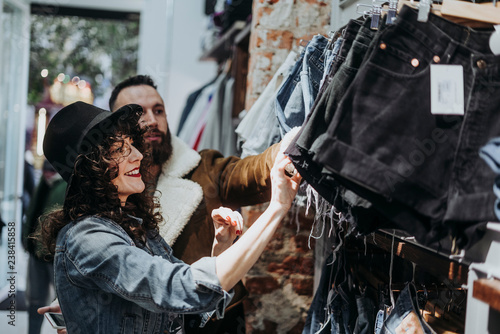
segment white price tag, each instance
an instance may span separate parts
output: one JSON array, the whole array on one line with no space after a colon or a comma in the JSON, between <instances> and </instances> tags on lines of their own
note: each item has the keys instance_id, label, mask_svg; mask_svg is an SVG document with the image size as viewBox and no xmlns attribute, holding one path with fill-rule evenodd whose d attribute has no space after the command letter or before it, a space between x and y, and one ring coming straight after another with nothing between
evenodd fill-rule
<instances>
[{"instance_id":1,"label":"white price tag","mask_svg":"<svg viewBox=\"0 0 500 334\"><path fill-rule=\"evenodd\" d=\"M460 65L437 65L433 64L430 69L431 81L431 113L435 115L464 115L464 94L463 67Z\"/></svg>"},{"instance_id":2,"label":"white price tag","mask_svg":"<svg viewBox=\"0 0 500 334\"><path fill-rule=\"evenodd\" d=\"M490 39L490 47L494 55L500 55L500 25L496 25L495 27L495 31L492 35Z\"/></svg>"}]
</instances>

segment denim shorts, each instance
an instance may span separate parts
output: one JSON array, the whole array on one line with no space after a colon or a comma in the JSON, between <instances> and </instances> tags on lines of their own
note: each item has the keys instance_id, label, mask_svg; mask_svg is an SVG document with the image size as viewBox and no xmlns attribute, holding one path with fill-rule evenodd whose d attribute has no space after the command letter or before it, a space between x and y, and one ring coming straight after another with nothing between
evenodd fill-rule
<instances>
[{"instance_id":1,"label":"denim shorts","mask_svg":"<svg viewBox=\"0 0 500 334\"><path fill-rule=\"evenodd\" d=\"M375 34L375 31L371 30L367 27L354 23L352 30L347 27L343 47L349 50L341 49L339 55L345 58L341 65L336 73L330 73L331 76L328 81L328 85L322 94L318 98L312 110L297 136L285 152L290 158L300 173L304 178L322 197L335 206L337 210L343 210L347 206L341 196L335 190L338 185L334 180L328 178L324 178L322 174L322 166L312 161L309 149L317 137L326 132L330 123L337 105L343 95L353 80Z\"/></svg>"},{"instance_id":2,"label":"denim shorts","mask_svg":"<svg viewBox=\"0 0 500 334\"><path fill-rule=\"evenodd\" d=\"M301 126L304 121L306 112L306 107L304 102L305 92L308 97L307 101L314 101L318 93L320 83L324 69L324 53L327 43L327 39L321 35L315 35L306 47L294 66L287 80L281 87L276 98L276 114L279 123L282 136L289 132L293 127ZM309 81L306 83L301 83L304 77ZM307 76L301 76L301 72L307 72ZM308 87L306 92L302 91L304 86ZM304 64L308 65L305 69L304 70Z\"/></svg>"},{"instance_id":3,"label":"denim shorts","mask_svg":"<svg viewBox=\"0 0 500 334\"><path fill-rule=\"evenodd\" d=\"M404 205L418 214L428 218L434 224L441 225L445 219L450 227L462 229L457 223L466 224L495 219L493 205L495 198L491 190L494 175L478 155L479 148L500 132L500 57L492 54L487 45L492 32L484 31L475 31L432 14L426 23L417 22L417 10L404 6L400 12L396 24L387 26L377 38L375 47L340 102L326 133L318 137L311 148L316 153L313 159L333 173L351 181L373 193ZM453 116L433 115L430 111L430 65L435 63L461 65L464 73L465 116Z\"/></svg>"},{"instance_id":4,"label":"denim shorts","mask_svg":"<svg viewBox=\"0 0 500 334\"><path fill-rule=\"evenodd\" d=\"M417 300L417 295L415 287L412 283L408 283L404 289L401 292L394 307L390 314L384 322L380 334L395 334L399 332L405 331L405 326L413 327L419 328L424 334L436 334L421 316ZM413 319L409 323L409 325L405 325L405 321L408 321L407 317L411 317Z\"/></svg>"}]
</instances>

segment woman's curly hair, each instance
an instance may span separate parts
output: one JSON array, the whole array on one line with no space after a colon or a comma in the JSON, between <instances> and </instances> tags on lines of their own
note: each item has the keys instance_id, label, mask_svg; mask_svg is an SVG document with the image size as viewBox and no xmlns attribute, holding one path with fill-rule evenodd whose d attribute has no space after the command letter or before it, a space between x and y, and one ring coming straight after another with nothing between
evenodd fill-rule
<instances>
[{"instance_id":1,"label":"woman's curly hair","mask_svg":"<svg viewBox=\"0 0 500 334\"><path fill-rule=\"evenodd\" d=\"M147 129L140 129L139 121L140 113L125 117L120 117L114 126L112 132L103 134L103 139L97 144L93 146L89 153L79 155L76 159L72 176L66 196L63 208L49 213L42 217L37 237L43 245L43 255L51 259L55 253L56 239L60 230L69 223L83 217L93 215L108 218L119 224L133 240L137 246L143 247L146 233L158 234L158 225L162 220L157 199L153 197L154 191L152 176L148 171L151 164L151 155L143 136ZM115 156L125 157L130 151L124 141L124 137L129 137L133 142L133 146L144 155L140 168L140 172L146 187L144 192L128 196L126 204L121 206L117 188L111 181L118 175L118 167L119 159ZM133 217L142 218L142 225L138 220ZM118 143L120 149L116 149Z\"/></svg>"}]
</instances>

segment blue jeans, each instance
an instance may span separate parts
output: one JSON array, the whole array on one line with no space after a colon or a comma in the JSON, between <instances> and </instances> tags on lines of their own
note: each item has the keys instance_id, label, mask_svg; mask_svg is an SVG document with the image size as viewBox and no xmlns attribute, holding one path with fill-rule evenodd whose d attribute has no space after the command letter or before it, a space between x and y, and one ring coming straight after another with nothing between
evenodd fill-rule
<instances>
[{"instance_id":1,"label":"blue jeans","mask_svg":"<svg viewBox=\"0 0 500 334\"><path fill-rule=\"evenodd\" d=\"M317 95L320 83L324 70L324 51L328 41L323 35L316 35L308 44L294 66L287 80L281 87L276 98L276 112L282 136L289 132L294 127L301 126L305 118L306 112L310 107ZM306 109L306 102L309 107Z\"/></svg>"},{"instance_id":2,"label":"blue jeans","mask_svg":"<svg viewBox=\"0 0 500 334\"><path fill-rule=\"evenodd\" d=\"M333 269L332 266L336 266L336 264L332 262L333 258L333 254L330 254L327 258L323 267L318 287L310 307L302 333L303 334L315 334L326 322L328 317L326 309L327 303L327 297L331 287Z\"/></svg>"},{"instance_id":3,"label":"blue jeans","mask_svg":"<svg viewBox=\"0 0 500 334\"><path fill-rule=\"evenodd\" d=\"M489 141L486 145L482 147L480 151L480 155L496 175L495 180L493 186L493 191L497 198L495 202L494 208L497 219L500 220L500 136Z\"/></svg>"},{"instance_id":4,"label":"blue jeans","mask_svg":"<svg viewBox=\"0 0 500 334\"><path fill-rule=\"evenodd\" d=\"M436 334L423 319L421 316L417 301L417 298L415 286L410 282L401 292L393 309L390 314L384 322L381 334L395 334L398 327L403 326L403 331L406 326L409 326L403 324L404 319L408 317L412 313L414 320L412 324L414 326L420 326L424 333L429 334Z\"/></svg>"}]
</instances>

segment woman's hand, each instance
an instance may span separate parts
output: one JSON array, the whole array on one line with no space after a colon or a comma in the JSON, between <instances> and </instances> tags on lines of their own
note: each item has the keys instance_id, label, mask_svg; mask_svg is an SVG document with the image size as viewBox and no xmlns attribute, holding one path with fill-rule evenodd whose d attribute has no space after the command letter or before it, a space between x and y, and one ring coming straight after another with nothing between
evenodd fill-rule
<instances>
[{"instance_id":1,"label":"woman's hand","mask_svg":"<svg viewBox=\"0 0 500 334\"><path fill-rule=\"evenodd\" d=\"M237 237L242 234L243 228L243 219L240 213L224 207L212 210L212 216L215 232L215 236L212 251L212 256L217 256L231 246Z\"/></svg>"},{"instance_id":2,"label":"woman's hand","mask_svg":"<svg viewBox=\"0 0 500 334\"><path fill-rule=\"evenodd\" d=\"M58 300L56 299L48 306L43 306L45 307L38 308L37 312L42 315L46 313L47 312L61 313L61 309ZM58 329L57 332L59 334L67 334L67 333L66 329Z\"/></svg>"},{"instance_id":3,"label":"woman's hand","mask_svg":"<svg viewBox=\"0 0 500 334\"><path fill-rule=\"evenodd\" d=\"M292 176L287 176L285 173L285 167L291 163L290 159L280 152L277 156L273 167L271 171L272 191L271 201L270 205L275 205L280 206L283 210L287 211L290 207L298 191L301 180L302 179L299 173L297 172Z\"/></svg>"}]
</instances>

